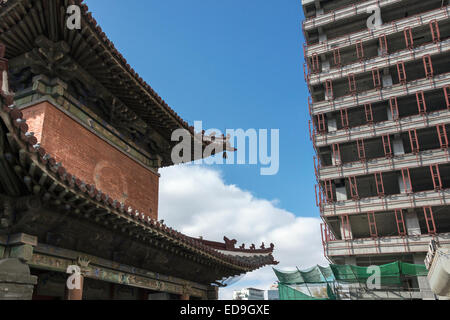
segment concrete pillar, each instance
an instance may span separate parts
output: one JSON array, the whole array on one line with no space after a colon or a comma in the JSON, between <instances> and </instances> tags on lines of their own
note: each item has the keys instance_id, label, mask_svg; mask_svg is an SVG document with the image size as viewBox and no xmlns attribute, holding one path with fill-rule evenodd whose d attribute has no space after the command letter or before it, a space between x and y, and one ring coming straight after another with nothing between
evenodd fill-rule
<instances>
[{"instance_id":1,"label":"concrete pillar","mask_svg":"<svg viewBox=\"0 0 450 320\"><path fill-rule=\"evenodd\" d=\"M398 175L398 179L399 189L401 194L405 194L407 190L412 190L411 182L407 179L405 179L406 181L403 180L403 176L400 172ZM406 186L405 184L406 182Z\"/></svg>"},{"instance_id":2,"label":"concrete pillar","mask_svg":"<svg viewBox=\"0 0 450 320\"><path fill-rule=\"evenodd\" d=\"M330 132L334 132L337 131L337 123L336 118L329 116L327 116L328 131Z\"/></svg>"},{"instance_id":3,"label":"concrete pillar","mask_svg":"<svg viewBox=\"0 0 450 320\"><path fill-rule=\"evenodd\" d=\"M389 74L383 74L382 77L382 82L383 88L387 87L391 87L393 84L393 80L391 75Z\"/></svg>"},{"instance_id":4,"label":"concrete pillar","mask_svg":"<svg viewBox=\"0 0 450 320\"><path fill-rule=\"evenodd\" d=\"M405 153L404 148L403 141L400 136L401 135L395 135L394 139L392 140L393 150L395 156L404 155ZM392 114L390 109L388 106L388 119L391 120L392 120Z\"/></svg>"},{"instance_id":5,"label":"concrete pillar","mask_svg":"<svg viewBox=\"0 0 450 320\"><path fill-rule=\"evenodd\" d=\"M319 42L326 42L327 40L327 36L324 32L322 27L320 27L318 28L319 36Z\"/></svg>"},{"instance_id":6,"label":"concrete pillar","mask_svg":"<svg viewBox=\"0 0 450 320\"><path fill-rule=\"evenodd\" d=\"M342 224L342 221L340 221L340 227L341 237L343 240L346 239L353 239L353 235L352 233L350 220L348 225L346 224Z\"/></svg>"},{"instance_id":7,"label":"concrete pillar","mask_svg":"<svg viewBox=\"0 0 450 320\"><path fill-rule=\"evenodd\" d=\"M357 265L356 262L356 256L348 256L346 257L345 258L345 264L348 265Z\"/></svg>"},{"instance_id":8,"label":"concrete pillar","mask_svg":"<svg viewBox=\"0 0 450 320\"><path fill-rule=\"evenodd\" d=\"M417 214L413 209L408 209L408 210L405 215L405 222L408 236L414 236L421 235L421 231L419 222ZM424 260L423 259L420 264L424 264Z\"/></svg>"},{"instance_id":9,"label":"concrete pillar","mask_svg":"<svg viewBox=\"0 0 450 320\"><path fill-rule=\"evenodd\" d=\"M347 187L344 186L340 187L336 187L336 199L339 203L339 201L344 201L348 200L348 198L346 188ZM332 159L335 161L336 161L336 159Z\"/></svg>"},{"instance_id":10,"label":"concrete pillar","mask_svg":"<svg viewBox=\"0 0 450 320\"><path fill-rule=\"evenodd\" d=\"M420 276L422 277L417 277L417 279L422 298L424 300L436 300L437 297L434 294L431 289L426 276ZM413 257L413 263L416 264L424 264L425 256L425 254L414 254Z\"/></svg>"}]
</instances>

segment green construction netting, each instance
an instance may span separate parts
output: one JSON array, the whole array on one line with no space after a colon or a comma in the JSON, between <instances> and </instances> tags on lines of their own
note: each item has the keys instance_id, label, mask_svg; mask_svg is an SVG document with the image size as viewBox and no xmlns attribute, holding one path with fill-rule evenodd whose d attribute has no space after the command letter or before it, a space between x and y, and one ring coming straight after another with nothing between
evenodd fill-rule
<instances>
[{"instance_id":1,"label":"green construction netting","mask_svg":"<svg viewBox=\"0 0 450 320\"><path fill-rule=\"evenodd\" d=\"M335 281L345 283L364 283L377 271L371 267L362 267L350 265L337 265L333 264L328 267L317 266L303 271L299 270L286 272L273 269L281 284L292 285L329 283ZM392 263L378 266L380 268L381 280L381 284L389 285L390 284L400 284L403 277L424 276L428 273L424 265L411 264L397 261Z\"/></svg>"},{"instance_id":2,"label":"green construction netting","mask_svg":"<svg viewBox=\"0 0 450 320\"><path fill-rule=\"evenodd\" d=\"M367 282L368 278L372 276L376 271L369 267L361 267L349 265L330 265L336 281L346 283L362 283ZM379 266L381 275L381 284L400 284L401 280L400 263L398 262L388 264Z\"/></svg>"},{"instance_id":3,"label":"green construction netting","mask_svg":"<svg viewBox=\"0 0 450 320\"><path fill-rule=\"evenodd\" d=\"M336 297L331 289L329 285L327 285L327 298L319 298L308 295L289 286L280 283L278 287L280 300L332 300L336 300Z\"/></svg>"},{"instance_id":4,"label":"green construction netting","mask_svg":"<svg viewBox=\"0 0 450 320\"><path fill-rule=\"evenodd\" d=\"M405 263L401 262L401 269L403 274L407 276L426 276L428 275L428 271L425 266L426 265L421 265Z\"/></svg>"}]
</instances>

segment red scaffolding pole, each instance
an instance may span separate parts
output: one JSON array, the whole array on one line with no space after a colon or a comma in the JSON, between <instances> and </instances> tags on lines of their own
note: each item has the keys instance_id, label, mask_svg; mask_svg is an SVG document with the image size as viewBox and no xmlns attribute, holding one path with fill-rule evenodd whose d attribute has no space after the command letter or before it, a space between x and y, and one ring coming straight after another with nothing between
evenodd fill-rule
<instances>
[{"instance_id":1,"label":"red scaffolding pole","mask_svg":"<svg viewBox=\"0 0 450 320\"><path fill-rule=\"evenodd\" d=\"M378 234L376 221L375 214L374 212L369 212L367 213L369 226L370 236L373 238L378 238Z\"/></svg>"},{"instance_id":2,"label":"red scaffolding pole","mask_svg":"<svg viewBox=\"0 0 450 320\"><path fill-rule=\"evenodd\" d=\"M431 56L430 55L426 55L423 57L423 61L426 78L432 78L434 74L434 71L432 63Z\"/></svg>"},{"instance_id":3,"label":"red scaffolding pole","mask_svg":"<svg viewBox=\"0 0 450 320\"><path fill-rule=\"evenodd\" d=\"M345 129L348 129L349 127L348 112L347 108L345 108L340 110L341 120L342 127Z\"/></svg>"},{"instance_id":4,"label":"red scaffolding pole","mask_svg":"<svg viewBox=\"0 0 450 320\"><path fill-rule=\"evenodd\" d=\"M380 172L374 174L377 191L377 195L380 197L384 197L385 195L384 185L382 173Z\"/></svg>"},{"instance_id":5,"label":"red scaffolding pole","mask_svg":"<svg viewBox=\"0 0 450 320\"><path fill-rule=\"evenodd\" d=\"M439 26L437 21L435 20L431 20L429 26L430 24L430 29L432 37L432 41L435 43L441 42L440 41L441 38L440 33Z\"/></svg>"},{"instance_id":6,"label":"red scaffolding pole","mask_svg":"<svg viewBox=\"0 0 450 320\"><path fill-rule=\"evenodd\" d=\"M372 70L372 72L374 88L378 90L379 89L380 89L382 85L381 82L380 72L378 68L374 67Z\"/></svg>"},{"instance_id":7,"label":"red scaffolding pole","mask_svg":"<svg viewBox=\"0 0 450 320\"><path fill-rule=\"evenodd\" d=\"M317 180L319 180L319 174L320 162L316 157L315 155L313 158L314 166L315 173L316 179Z\"/></svg>"},{"instance_id":8,"label":"red scaffolding pole","mask_svg":"<svg viewBox=\"0 0 450 320\"><path fill-rule=\"evenodd\" d=\"M355 176L352 176L348 177L350 193L353 200L358 200L359 198L359 193L358 191L356 178Z\"/></svg>"},{"instance_id":9,"label":"red scaffolding pole","mask_svg":"<svg viewBox=\"0 0 450 320\"><path fill-rule=\"evenodd\" d=\"M325 83L326 89L326 96L330 99L334 99L333 88L332 80L331 79L327 79Z\"/></svg>"},{"instance_id":10,"label":"red scaffolding pole","mask_svg":"<svg viewBox=\"0 0 450 320\"><path fill-rule=\"evenodd\" d=\"M397 97L392 97L394 98L390 98L389 102L392 116L392 118L394 121L398 121L399 119L399 111L398 106Z\"/></svg>"},{"instance_id":11,"label":"red scaffolding pole","mask_svg":"<svg viewBox=\"0 0 450 320\"><path fill-rule=\"evenodd\" d=\"M383 57L387 55L388 53L388 48L387 39L385 34L382 34L379 38L379 46L381 54Z\"/></svg>"},{"instance_id":12,"label":"red scaffolding pole","mask_svg":"<svg viewBox=\"0 0 450 320\"><path fill-rule=\"evenodd\" d=\"M403 184L405 189L405 193L408 194L412 194L413 192L412 188L411 177L409 168L406 168L401 170L403 180Z\"/></svg>"},{"instance_id":13,"label":"red scaffolding pole","mask_svg":"<svg viewBox=\"0 0 450 320\"><path fill-rule=\"evenodd\" d=\"M364 58L364 49L362 40L358 40L356 43L356 49L357 57L361 63Z\"/></svg>"},{"instance_id":14,"label":"red scaffolding pole","mask_svg":"<svg viewBox=\"0 0 450 320\"><path fill-rule=\"evenodd\" d=\"M325 179L324 184L326 199L327 203L331 204L332 203L335 201L333 192L333 188L332 181L330 180L326 180Z\"/></svg>"},{"instance_id":15,"label":"red scaffolding pole","mask_svg":"<svg viewBox=\"0 0 450 320\"><path fill-rule=\"evenodd\" d=\"M312 56L312 72L315 73L319 73L320 71L319 61L319 57L317 53L313 53Z\"/></svg>"},{"instance_id":16,"label":"red scaffolding pole","mask_svg":"<svg viewBox=\"0 0 450 320\"><path fill-rule=\"evenodd\" d=\"M407 82L406 72L404 62L402 61L398 63L397 64L397 69L398 73L399 83L405 85Z\"/></svg>"},{"instance_id":17,"label":"red scaffolding pole","mask_svg":"<svg viewBox=\"0 0 450 320\"><path fill-rule=\"evenodd\" d=\"M340 145L337 143L333 144L332 145L332 150L333 158L334 158L336 163L335 164L336 166L340 166L342 163L341 155L340 150Z\"/></svg>"},{"instance_id":18,"label":"red scaffolding pole","mask_svg":"<svg viewBox=\"0 0 450 320\"><path fill-rule=\"evenodd\" d=\"M402 209L396 209L395 211L395 215L397 227L398 232L399 236L403 237L407 235L407 230L405 224L404 218L403 211Z\"/></svg>"},{"instance_id":19,"label":"red scaffolding pole","mask_svg":"<svg viewBox=\"0 0 450 320\"><path fill-rule=\"evenodd\" d=\"M349 92L351 95L355 95L357 91L356 86L355 75L352 73L348 75Z\"/></svg>"},{"instance_id":20,"label":"red scaffolding pole","mask_svg":"<svg viewBox=\"0 0 450 320\"><path fill-rule=\"evenodd\" d=\"M340 49L338 48L334 48L333 50L333 54L334 62L335 66L340 67L341 67L341 60Z\"/></svg>"},{"instance_id":21,"label":"red scaffolding pole","mask_svg":"<svg viewBox=\"0 0 450 320\"><path fill-rule=\"evenodd\" d=\"M422 91L416 93L416 97L418 109L419 114L421 115L425 115L427 111L427 107L424 92Z\"/></svg>"},{"instance_id":22,"label":"red scaffolding pole","mask_svg":"<svg viewBox=\"0 0 450 320\"><path fill-rule=\"evenodd\" d=\"M433 211L432 207L424 207L423 209L427 227L428 233L428 234L433 235L437 232L435 223Z\"/></svg>"},{"instance_id":23,"label":"red scaffolding pole","mask_svg":"<svg viewBox=\"0 0 450 320\"><path fill-rule=\"evenodd\" d=\"M450 85L449 87L448 85L443 88L445 97L446 103L447 108L450 108Z\"/></svg>"},{"instance_id":24,"label":"red scaffolding pole","mask_svg":"<svg viewBox=\"0 0 450 320\"><path fill-rule=\"evenodd\" d=\"M434 189L437 191L442 190L443 185L442 184L441 176L440 174L439 165L435 164L437 165L430 165L430 171L433 182Z\"/></svg>"},{"instance_id":25,"label":"red scaffolding pole","mask_svg":"<svg viewBox=\"0 0 450 320\"><path fill-rule=\"evenodd\" d=\"M355 142L357 142L357 146L358 156L360 161L365 162L366 160L366 156L364 140L363 139L359 139Z\"/></svg>"},{"instance_id":26,"label":"red scaffolding pole","mask_svg":"<svg viewBox=\"0 0 450 320\"><path fill-rule=\"evenodd\" d=\"M364 105L365 111L366 121L368 124L372 124L373 122L373 118L372 105L369 103Z\"/></svg>"},{"instance_id":27,"label":"red scaffolding pole","mask_svg":"<svg viewBox=\"0 0 450 320\"><path fill-rule=\"evenodd\" d=\"M323 192L320 185L321 184L317 184L316 183L315 188L316 206L320 208L322 207L323 200L322 193Z\"/></svg>"},{"instance_id":28,"label":"red scaffolding pole","mask_svg":"<svg viewBox=\"0 0 450 320\"><path fill-rule=\"evenodd\" d=\"M409 135L411 146L412 153L417 154L420 152L420 148L416 129L412 129L408 131Z\"/></svg>"},{"instance_id":29,"label":"red scaffolding pole","mask_svg":"<svg viewBox=\"0 0 450 320\"><path fill-rule=\"evenodd\" d=\"M412 35L412 31L411 27L406 27L404 30L404 36L405 40L406 48L411 49L412 49L414 45L414 41Z\"/></svg>"},{"instance_id":30,"label":"red scaffolding pole","mask_svg":"<svg viewBox=\"0 0 450 320\"><path fill-rule=\"evenodd\" d=\"M388 135L384 135L382 136L383 148L385 155L386 158L392 158L393 156L392 148L391 143L390 136Z\"/></svg>"},{"instance_id":31,"label":"red scaffolding pole","mask_svg":"<svg viewBox=\"0 0 450 320\"><path fill-rule=\"evenodd\" d=\"M441 149L443 150L447 150L449 146L447 132L445 124L441 124L436 126L439 140Z\"/></svg>"},{"instance_id":32,"label":"red scaffolding pole","mask_svg":"<svg viewBox=\"0 0 450 320\"><path fill-rule=\"evenodd\" d=\"M318 132L321 133L325 133L326 131L325 114L323 113L317 115Z\"/></svg>"}]
</instances>

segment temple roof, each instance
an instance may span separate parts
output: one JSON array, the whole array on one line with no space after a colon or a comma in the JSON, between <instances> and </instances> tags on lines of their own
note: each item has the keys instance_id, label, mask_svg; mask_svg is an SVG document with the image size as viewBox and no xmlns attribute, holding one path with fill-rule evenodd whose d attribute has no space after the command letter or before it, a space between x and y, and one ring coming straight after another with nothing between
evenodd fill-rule
<instances>
[{"instance_id":1,"label":"temple roof","mask_svg":"<svg viewBox=\"0 0 450 320\"><path fill-rule=\"evenodd\" d=\"M65 81L69 79L81 87L79 92L92 90L93 97L104 97L107 112L116 113L122 127L132 127L132 131L147 137L149 130L155 131L162 136L168 145L172 144L171 135L174 130L182 128L188 130L191 134L194 142L203 133L195 133L193 128L176 113L129 64L106 35L88 10L87 5L81 0L1 0L0 15L2 22L0 26L0 42L7 45L6 58L11 60L11 67L20 77L24 76L21 68L29 65L29 60L47 60L43 65L33 66L32 71L55 75ZM65 25L67 15L61 15L71 3L81 7L81 30L68 30ZM204 147L211 143L223 144L228 151L234 151L223 137L215 137L202 142ZM172 165L169 148L162 148L158 151L162 156L162 167ZM48 51L52 54L42 54Z\"/></svg>"},{"instance_id":2,"label":"temple roof","mask_svg":"<svg viewBox=\"0 0 450 320\"><path fill-rule=\"evenodd\" d=\"M153 238L164 243L163 247L176 252L185 253L211 261L216 264L223 265L233 271L222 276L233 276L260 268L266 265L277 264L272 254L273 250L273 245L266 249L263 244L259 250L253 244L250 249L234 248L235 240L229 240L225 237L225 243L196 239L183 234L118 201L101 192L93 186L85 183L66 170L63 163L58 163L39 143L36 137L31 133L21 111L12 104L12 93L0 90L0 116L8 131L8 142L14 152L8 156L8 160L13 165L14 170L30 194L38 195L46 202L52 200L73 214L90 219L95 223L107 222L111 225L120 226L126 224L128 231L132 230L131 234L140 241L154 243ZM1 56L2 49L0 44L0 75L7 71L7 60Z\"/></svg>"}]
</instances>

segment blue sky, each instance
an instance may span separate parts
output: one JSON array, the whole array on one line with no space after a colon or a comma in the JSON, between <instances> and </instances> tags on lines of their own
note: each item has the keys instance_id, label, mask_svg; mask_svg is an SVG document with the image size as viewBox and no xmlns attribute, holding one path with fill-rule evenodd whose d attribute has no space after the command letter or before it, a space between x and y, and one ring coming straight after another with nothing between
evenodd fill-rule
<instances>
[{"instance_id":1,"label":"blue sky","mask_svg":"<svg viewBox=\"0 0 450 320\"><path fill-rule=\"evenodd\" d=\"M274 176L261 176L259 166L220 166L226 184L234 184L260 198L279 201L278 206L299 216L318 217L314 193L313 151L308 132L307 91L304 81L302 68L303 60L301 22L303 18L300 1L296 0L272 1L250 0L229 0L225 1L191 0L129 0L125 2L116 0L88 0L87 4L98 22L111 40L132 66L180 116L191 124L201 119L205 128L232 129L280 129L280 172Z\"/></svg>"}]
</instances>

